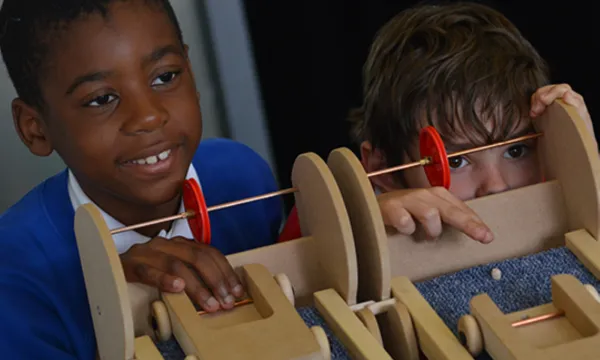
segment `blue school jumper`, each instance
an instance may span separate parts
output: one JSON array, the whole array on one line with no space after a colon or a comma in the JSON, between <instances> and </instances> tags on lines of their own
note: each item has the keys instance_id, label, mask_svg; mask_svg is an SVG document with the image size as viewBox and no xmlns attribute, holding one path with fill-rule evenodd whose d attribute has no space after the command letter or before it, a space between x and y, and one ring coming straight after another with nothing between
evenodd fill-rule
<instances>
[{"instance_id":1,"label":"blue school jumper","mask_svg":"<svg viewBox=\"0 0 600 360\"><path fill-rule=\"evenodd\" d=\"M42 182L0 217L0 358L15 360L51 359L56 360L76 359L95 360L96 344L74 232L74 211L68 195L68 174L66 170ZM202 141L193 160L208 206L214 205L278 190L269 165L249 147L223 138ZM282 218L282 201L276 197L210 213L213 245L226 255L275 243Z\"/></svg>"}]
</instances>

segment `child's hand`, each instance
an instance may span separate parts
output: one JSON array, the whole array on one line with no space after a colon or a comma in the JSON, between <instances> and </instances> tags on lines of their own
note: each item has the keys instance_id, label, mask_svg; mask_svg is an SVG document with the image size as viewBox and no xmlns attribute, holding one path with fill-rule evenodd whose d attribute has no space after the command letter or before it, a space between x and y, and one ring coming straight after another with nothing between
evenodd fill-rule
<instances>
[{"instance_id":1,"label":"child's hand","mask_svg":"<svg viewBox=\"0 0 600 360\"><path fill-rule=\"evenodd\" d=\"M578 113L584 121L592 135L595 137L592 121L583 97L572 89L568 84L558 84L545 86L539 89L532 95L531 104L530 116L534 118L541 115L549 105L553 103L556 99L560 99L570 105L575 107Z\"/></svg>"},{"instance_id":2,"label":"child's hand","mask_svg":"<svg viewBox=\"0 0 600 360\"><path fill-rule=\"evenodd\" d=\"M442 222L452 226L478 242L489 243L494 239L491 231L475 213L474 211L444 188L440 187L423 189L411 189L399 190L379 195L378 200L382 214L384 224L393 227L399 232L406 235L412 235L416 230L416 222L420 223L428 236L432 238L438 238L442 231Z\"/></svg>"},{"instance_id":3,"label":"child's hand","mask_svg":"<svg viewBox=\"0 0 600 360\"><path fill-rule=\"evenodd\" d=\"M233 269L223 254L214 248L180 237L169 240L160 237L156 237L147 243L134 245L125 253L120 256L127 282L137 282L156 287L161 291L168 292L178 292L185 290L191 300L201 306L205 311L214 312L221 308L228 309L234 307L235 297L241 297L244 292L242 285Z\"/></svg>"}]
</instances>

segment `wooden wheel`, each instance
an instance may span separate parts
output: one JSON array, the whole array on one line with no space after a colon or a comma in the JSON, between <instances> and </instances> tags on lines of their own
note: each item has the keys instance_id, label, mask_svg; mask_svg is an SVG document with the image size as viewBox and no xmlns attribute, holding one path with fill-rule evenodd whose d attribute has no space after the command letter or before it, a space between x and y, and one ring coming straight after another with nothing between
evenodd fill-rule
<instances>
[{"instance_id":1,"label":"wooden wheel","mask_svg":"<svg viewBox=\"0 0 600 360\"><path fill-rule=\"evenodd\" d=\"M324 360L330 360L331 358L331 351L329 341L326 334L324 330L321 326L314 326L310 328L312 332L321 349L321 353L323 356Z\"/></svg>"},{"instance_id":2,"label":"wooden wheel","mask_svg":"<svg viewBox=\"0 0 600 360\"><path fill-rule=\"evenodd\" d=\"M295 295L293 287L287 275L281 273L274 276L275 279L285 295L293 306L295 306Z\"/></svg>"},{"instance_id":3,"label":"wooden wheel","mask_svg":"<svg viewBox=\"0 0 600 360\"><path fill-rule=\"evenodd\" d=\"M424 166L425 173L432 187L441 186L449 190L451 177L450 174L449 162L444 144L438 132L431 125L422 129L420 135L420 154L421 158L430 158L431 162Z\"/></svg>"},{"instance_id":4,"label":"wooden wheel","mask_svg":"<svg viewBox=\"0 0 600 360\"><path fill-rule=\"evenodd\" d=\"M172 335L172 331L168 311L165 304L161 301L157 300L152 303L152 325L154 329L154 332L158 340L162 342L170 339Z\"/></svg>"},{"instance_id":5,"label":"wooden wheel","mask_svg":"<svg viewBox=\"0 0 600 360\"><path fill-rule=\"evenodd\" d=\"M380 345L383 345L382 335L381 334L377 320L374 313L367 307L359 310L355 312L355 313L358 318L363 324L365 327L372 335Z\"/></svg>"},{"instance_id":6,"label":"wooden wheel","mask_svg":"<svg viewBox=\"0 0 600 360\"><path fill-rule=\"evenodd\" d=\"M392 332L392 337L389 341L390 350L397 358L405 360L420 360L420 354L417 338L411 316L408 310L404 304L397 301L386 313L387 320L390 324L390 329Z\"/></svg>"},{"instance_id":7,"label":"wooden wheel","mask_svg":"<svg viewBox=\"0 0 600 360\"><path fill-rule=\"evenodd\" d=\"M459 319L458 326L458 330L461 342L466 348L472 356L478 356L483 350L483 339L481 331L475 318L471 315L464 315Z\"/></svg>"}]
</instances>

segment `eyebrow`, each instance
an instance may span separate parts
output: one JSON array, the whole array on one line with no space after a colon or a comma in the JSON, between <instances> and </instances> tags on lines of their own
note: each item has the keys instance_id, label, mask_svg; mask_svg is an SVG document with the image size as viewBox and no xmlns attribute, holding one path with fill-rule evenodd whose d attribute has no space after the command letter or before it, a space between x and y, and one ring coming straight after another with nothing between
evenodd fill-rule
<instances>
[{"instance_id":1,"label":"eyebrow","mask_svg":"<svg viewBox=\"0 0 600 360\"><path fill-rule=\"evenodd\" d=\"M184 54L181 47L171 44L155 49L152 53L151 53L143 57L142 64L144 67L148 65L161 59L167 55L171 54L179 56L183 56Z\"/></svg>"},{"instance_id":2,"label":"eyebrow","mask_svg":"<svg viewBox=\"0 0 600 360\"><path fill-rule=\"evenodd\" d=\"M464 142L454 143L450 141L445 142L446 147L446 151L449 153L457 152L466 150L471 149L478 146L468 142ZM492 144L493 143L501 141L514 139L523 136L535 133L534 127L528 127L523 129L518 132L511 134L511 136L505 139L501 140L495 140L491 142L487 142L486 144L483 144L483 146Z\"/></svg>"},{"instance_id":3,"label":"eyebrow","mask_svg":"<svg viewBox=\"0 0 600 360\"><path fill-rule=\"evenodd\" d=\"M95 72L83 75L76 78L67 90L65 95L71 95L75 91L77 87L87 82L99 81L109 77L112 72L108 71L98 71L100 72Z\"/></svg>"},{"instance_id":4,"label":"eyebrow","mask_svg":"<svg viewBox=\"0 0 600 360\"><path fill-rule=\"evenodd\" d=\"M178 46L172 45L167 45L156 49L149 54L143 57L142 62L143 67L148 66L148 65L157 61L169 54L174 54L179 56L183 56L183 52ZM76 78L68 88L65 95L71 95L78 87L87 82L91 82L104 80L113 73L110 71L99 71L85 74Z\"/></svg>"}]
</instances>

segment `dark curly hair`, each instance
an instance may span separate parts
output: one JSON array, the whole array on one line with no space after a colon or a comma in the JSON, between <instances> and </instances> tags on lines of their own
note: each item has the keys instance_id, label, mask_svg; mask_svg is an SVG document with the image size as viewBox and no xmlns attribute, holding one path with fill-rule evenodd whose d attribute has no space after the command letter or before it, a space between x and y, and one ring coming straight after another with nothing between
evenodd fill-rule
<instances>
[{"instance_id":1,"label":"dark curly hair","mask_svg":"<svg viewBox=\"0 0 600 360\"><path fill-rule=\"evenodd\" d=\"M132 1L130 0L4 0L0 13L0 50L9 75L18 96L29 105L43 109L44 103L38 82L43 73L43 64L50 49L57 30L66 29L71 22L85 15L98 13L107 18L109 5L118 1ZM150 5L159 6L166 13L176 29L179 40L183 43L180 25L168 0L138 0L143 1Z\"/></svg>"}]
</instances>

